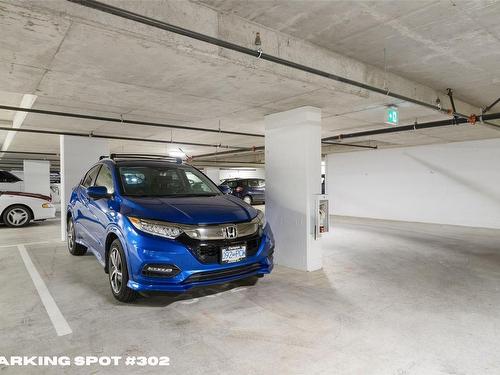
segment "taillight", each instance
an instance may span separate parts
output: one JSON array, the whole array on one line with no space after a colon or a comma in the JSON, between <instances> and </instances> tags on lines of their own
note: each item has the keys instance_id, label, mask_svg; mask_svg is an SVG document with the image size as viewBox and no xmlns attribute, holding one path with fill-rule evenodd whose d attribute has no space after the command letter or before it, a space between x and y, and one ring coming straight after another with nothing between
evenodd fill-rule
<instances>
[{"instance_id":1,"label":"taillight","mask_svg":"<svg viewBox=\"0 0 500 375\"><path fill-rule=\"evenodd\" d=\"M243 188L240 186L236 188L235 191L238 192L238 193L243 191Z\"/></svg>"}]
</instances>

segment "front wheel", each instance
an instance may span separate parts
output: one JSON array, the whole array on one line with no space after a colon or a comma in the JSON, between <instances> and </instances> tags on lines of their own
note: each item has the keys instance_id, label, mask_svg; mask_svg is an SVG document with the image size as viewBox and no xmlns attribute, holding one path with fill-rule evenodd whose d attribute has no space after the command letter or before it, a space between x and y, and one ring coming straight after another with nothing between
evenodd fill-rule
<instances>
[{"instance_id":1,"label":"front wheel","mask_svg":"<svg viewBox=\"0 0 500 375\"><path fill-rule=\"evenodd\" d=\"M15 205L6 209L3 214L3 222L9 227L22 227L27 225L31 219L31 214L28 208L24 206L20 205Z\"/></svg>"},{"instance_id":2,"label":"front wheel","mask_svg":"<svg viewBox=\"0 0 500 375\"><path fill-rule=\"evenodd\" d=\"M73 219L71 217L68 221L67 226L67 243L68 249L70 253L71 254L75 256L81 256L86 254L87 249L82 245L77 243L76 240L76 231Z\"/></svg>"},{"instance_id":3,"label":"front wheel","mask_svg":"<svg viewBox=\"0 0 500 375\"><path fill-rule=\"evenodd\" d=\"M108 256L109 280L113 295L118 301L125 302L131 302L138 297L138 293L127 286L129 278L125 255L120 241L117 239L112 242Z\"/></svg>"}]
</instances>

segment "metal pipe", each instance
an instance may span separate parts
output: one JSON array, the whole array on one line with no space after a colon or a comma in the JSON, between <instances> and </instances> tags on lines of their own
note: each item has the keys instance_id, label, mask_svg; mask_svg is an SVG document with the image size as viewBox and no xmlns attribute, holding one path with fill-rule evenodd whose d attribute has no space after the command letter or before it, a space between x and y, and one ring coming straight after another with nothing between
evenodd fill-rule
<instances>
[{"instance_id":1,"label":"metal pipe","mask_svg":"<svg viewBox=\"0 0 500 375\"><path fill-rule=\"evenodd\" d=\"M191 164L198 164L202 165L206 163L219 164L257 164L261 165L265 164L264 162L246 161L238 161L220 160L192 160Z\"/></svg>"},{"instance_id":2,"label":"metal pipe","mask_svg":"<svg viewBox=\"0 0 500 375\"><path fill-rule=\"evenodd\" d=\"M0 151L0 154L16 154L35 155L44 155L55 156L59 156L59 154L57 153L42 152L24 151L12 151L8 150L6 151Z\"/></svg>"},{"instance_id":3,"label":"metal pipe","mask_svg":"<svg viewBox=\"0 0 500 375\"><path fill-rule=\"evenodd\" d=\"M344 146L351 147L363 148L374 149L378 149L378 146L360 145L349 143L340 143L336 142L322 141L323 144L334 145Z\"/></svg>"},{"instance_id":4,"label":"metal pipe","mask_svg":"<svg viewBox=\"0 0 500 375\"><path fill-rule=\"evenodd\" d=\"M188 126L176 125L134 120L130 120L119 118L89 115L76 113L53 111L29 108L16 107L14 106L0 105L0 109L6 110L23 112L40 114L83 119L92 120L103 121L136 125L166 128L173 129L215 133L234 135L257 137L264 137L264 135L260 134L241 132L204 128L200 128Z\"/></svg>"},{"instance_id":5,"label":"metal pipe","mask_svg":"<svg viewBox=\"0 0 500 375\"><path fill-rule=\"evenodd\" d=\"M43 134L76 136L90 138L106 139L119 140L134 141L155 143L170 144L174 144L196 146L208 147L231 148L241 150L252 150L250 149L236 146L228 145L222 145L203 143L185 142L169 140L148 139L133 137L124 137L120 136L104 135L89 133L82 133L59 131L36 129L16 128L4 127L0 127L0 131L5 131L33 133Z\"/></svg>"},{"instance_id":6,"label":"metal pipe","mask_svg":"<svg viewBox=\"0 0 500 375\"><path fill-rule=\"evenodd\" d=\"M126 19L147 25L201 41L274 63L292 68L363 89L412 103L444 113L463 118L467 118L468 116L425 102L408 97L391 91L387 89L383 89L314 68L264 53L262 50L256 50L242 46L210 36L164 22L120 8L93 0L67 0L74 3Z\"/></svg>"},{"instance_id":7,"label":"metal pipe","mask_svg":"<svg viewBox=\"0 0 500 375\"><path fill-rule=\"evenodd\" d=\"M234 151L224 151L220 152L216 152L203 154L193 156L193 159L196 159L204 157L218 156L223 155L227 155L235 153ZM258 146L256 147L250 148L246 150L240 150L237 152L236 153L242 152L246 152L259 151L264 150L264 146Z\"/></svg>"},{"instance_id":8,"label":"metal pipe","mask_svg":"<svg viewBox=\"0 0 500 375\"><path fill-rule=\"evenodd\" d=\"M490 111L496 104L500 102L500 97L491 104L485 108L484 108L482 113L484 114Z\"/></svg>"},{"instance_id":9,"label":"metal pipe","mask_svg":"<svg viewBox=\"0 0 500 375\"><path fill-rule=\"evenodd\" d=\"M321 141L337 140L360 137L382 134L391 133L414 130L461 124L469 122L469 119L460 118L456 119L454 118L452 119L442 120L423 123L419 124L417 123L409 125L364 131L352 133L342 134L337 135L325 138ZM500 113L493 113L493 114L482 115L483 120L493 120L500 119ZM479 117L476 121L480 121Z\"/></svg>"},{"instance_id":10,"label":"metal pipe","mask_svg":"<svg viewBox=\"0 0 500 375\"><path fill-rule=\"evenodd\" d=\"M26 159L22 158L0 158L0 163L21 163ZM52 159L35 158L31 159L28 159L29 160L45 161L54 162L54 164L59 165L59 160L57 159Z\"/></svg>"},{"instance_id":11,"label":"metal pipe","mask_svg":"<svg viewBox=\"0 0 500 375\"><path fill-rule=\"evenodd\" d=\"M352 133L341 134L321 139L323 144L329 144L329 141L346 139L359 137L398 132L422 129L463 124L469 122L469 119L460 118L456 119L452 119L442 120L424 123L407 125L389 128L384 128L372 130ZM194 156L195 158L222 155L236 154L248 151L233 150L235 151L226 151L218 153L212 153ZM500 113L493 113L493 114L482 115L483 120L495 120L500 119ZM265 147L263 146L256 148L257 149L261 150ZM339 145L348 145L344 143L336 143ZM480 116L477 120L478 121L482 120ZM374 146L364 146L372 148Z\"/></svg>"}]
</instances>

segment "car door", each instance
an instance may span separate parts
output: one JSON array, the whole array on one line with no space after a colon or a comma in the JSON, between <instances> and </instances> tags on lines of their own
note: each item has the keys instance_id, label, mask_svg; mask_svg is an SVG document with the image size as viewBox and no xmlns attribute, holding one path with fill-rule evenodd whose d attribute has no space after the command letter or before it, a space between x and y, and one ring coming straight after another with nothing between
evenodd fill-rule
<instances>
[{"instance_id":1,"label":"car door","mask_svg":"<svg viewBox=\"0 0 500 375\"><path fill-rule=\"evenodd\" d=\"M77 196L78 198L75 203L76 215L74 211L74 219L78 237L83 241L86 246L94 248L95 244L94 239L90 232L92 225L93 216L89 210L89 205L90 199L86 190L88 187L92 186L101 166L100 164L91 168L87 173L76 190Z\"/></svg>"},{"instance_id":2,"label":"car door","mask_svg":"<svg viewBox=\"0 0 500 375\"><path fill-rule=\"evenodd\" d=\"M113 203L115 189L113 177L111 169L107 165L103 164L94 182L93 186L105 186L110 198L92 199L90 197L88 207L92 218L89 231L93 238L95 245L95 249L100 257L100 261L104 261L105 253L105 243L107 228L110 223L114 221L116 213Z\"/></svg>"}]
</instances>

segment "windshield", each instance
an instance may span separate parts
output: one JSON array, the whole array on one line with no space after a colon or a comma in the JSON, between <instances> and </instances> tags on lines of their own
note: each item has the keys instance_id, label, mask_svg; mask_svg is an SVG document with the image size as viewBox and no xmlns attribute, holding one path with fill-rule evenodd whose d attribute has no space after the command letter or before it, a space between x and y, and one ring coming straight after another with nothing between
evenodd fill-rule
<instances>
[{"instance_id":1,"label":"windshield","mask_svg":"<svg viewBox=\"0 0 500 375\"><path fill-rule=\"evenodd\" d=\"M178 165L174 166L162 165L150 165L146 166L127 166L119 167L119 172L123 190L123 194L129 196L153 197L160 196L174 197L199 196L211 196L221 194L217 186L201 173L195 169L187 166Z\"/></svg>"}]
</instances>

